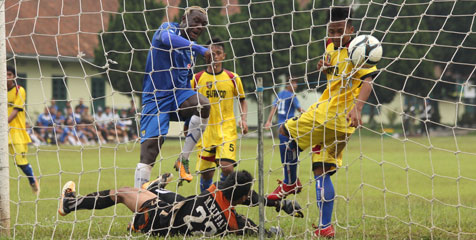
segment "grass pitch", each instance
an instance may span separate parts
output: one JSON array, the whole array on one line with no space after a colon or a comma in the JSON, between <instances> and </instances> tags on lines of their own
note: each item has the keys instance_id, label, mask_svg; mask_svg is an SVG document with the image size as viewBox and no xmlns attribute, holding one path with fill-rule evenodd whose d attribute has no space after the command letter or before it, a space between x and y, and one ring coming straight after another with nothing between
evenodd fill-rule
<instances>
[{"instance_id":1,"label":"grass pitch","mask_svg":"<svg viewBox=\"0 0 476 240\"><path fill-rule=\"evenodd\" d=\"M332 177L337 194L334 208L333 223L336 229L336 239L476 239L476 227L472 222L476 215L476 151L474 147L476 136L446 137L423 137L407 139L376 135L363 130L354 134L344 153L344 166ZM68 179L77 183L77 192L82 195L101 190L133 185L134 170L139 158L139 144L122 144L113 146L75 148L68 146L42 146L38 148L31 147L28 158L37 176L40 175L41 193L38 198L32 194L24 174L10 162L11 222L11 236L19 239L112 238L147 238L147 236L126 231L126 227L133 215L125 206L119 205L105 210L77 211L63 218L57 214L58 200L62 186ZM318 215L309 153L305 151L301 155L299 175L305 189L297 196L292 195L287 199L297 199L304 209L305 219L296 219L270 208L266 209L266 226L281 226L285 237L293 237L297 239L311 238L312 224L318 222ZM268 194L277 186L276 179L283 179L277 144L273 148L273 139L265 139L265 190ZM174 172L172 166L180 150L180 140L166 139L160 159L153 169L152 177L164 172ZM257 139L243 139L239 148L240 169L245 169L257 176ZM175 181L166 188L186 196L199 193L199 181L198 177L178 189ZM237 211L248 216L258 223L258 209L239 206ZM193 165L196 161L196 155L191 160ZM242 237L229 236L233 239Z\"/></svg>"}]
</instances>

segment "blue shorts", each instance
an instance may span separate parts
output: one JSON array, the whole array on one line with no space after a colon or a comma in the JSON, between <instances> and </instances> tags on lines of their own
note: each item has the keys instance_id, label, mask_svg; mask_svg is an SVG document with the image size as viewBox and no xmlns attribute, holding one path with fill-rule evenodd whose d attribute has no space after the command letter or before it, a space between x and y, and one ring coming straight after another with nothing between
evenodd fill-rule
<instances>
[{"instance_id":1,"label":"blue shorts","mask_svg":"<svg viewBox=\"0 0 476 240\"><path fill-rule=\"evenodd\" d=\"M141 143L150 138L155 138L159 136L163 136L167 135L169 128L169 121L181 121L179 114L177 110L182 103L192 96L197 95L197 92L190 90L176 90L174 95L171 95L163 98L157 99L157 101L152 102L144 104L142 108L140 126L140 131Z\"/></svg>"}]
</instances>

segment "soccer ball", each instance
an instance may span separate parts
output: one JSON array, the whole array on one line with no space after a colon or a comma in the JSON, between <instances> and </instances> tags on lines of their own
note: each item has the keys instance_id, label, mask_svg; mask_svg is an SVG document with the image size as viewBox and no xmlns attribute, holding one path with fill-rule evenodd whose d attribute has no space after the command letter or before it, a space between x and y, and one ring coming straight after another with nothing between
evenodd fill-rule
<instances>
[{"instance_id":1,"label":"soccer ball","mask_svg":"<svg viewBox=\"0 0 476 240\"><path fill-rule=\"evenodd\" d=\"M349 57L353 64L357 67L370 67L375 66L379 62L382 57L383 51L380 41L376 38L370 35L361 35L352 40L348 48Z\"/></svg>"}]
</instances>

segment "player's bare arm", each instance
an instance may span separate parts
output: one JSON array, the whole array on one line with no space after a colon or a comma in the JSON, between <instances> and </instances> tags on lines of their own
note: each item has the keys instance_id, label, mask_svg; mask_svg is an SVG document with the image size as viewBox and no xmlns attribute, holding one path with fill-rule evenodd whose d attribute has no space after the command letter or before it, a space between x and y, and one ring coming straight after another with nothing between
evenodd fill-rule
<instances>
[{"instance_id":1,"label":"player's bare arm","mask_svg":"<svg viewBox=\"0 0 476 240\"><path fill-rule=\"evenodd\" d=\"M317 70L319 71L324 70L328 67L331 66L331 65L328 59L326 57L326 60L321 59L321 61L320 59L317 65Z\"/></svg>"},{"instance_id":2,"label":"player's bare arm","mask_svg":"<svg viewBox=\"0 0 476 240\"><path fill-rule=\"evenodd\" d=\"M240 127L242 131L242 134L246 134L248 133L247 116L247 112L248 108L247 103L245 98L241 98L243 99L240 99L241 113L241 118L239 122Z\"/></svg>"},{"instance_id":3,"label":"player's bare arm","mask_svg":"<svg viewBox=\"0 0 476 240\"><path fill-rule=\"evenodd\" d=\"M8 123L9 123L15 119L18 114L19 110L17 109L13 109L11 113L8 117Z\"/></svg>"},{"instance_id":4,"label":"player's bare arm","mask_svg":"<svg viewBox=\"0 0 476 240\"><path fill-rule=\"evenodd\" d=\"M270 129L274 115L275 114L277 109L276 106L273 106L271 109L271 110L269 114L268 119L264 127L266 128L264 129Z\"/></svg>"},{"instance_id":5,"label":"player's bare arm","mask_svg":"<svg viewBox=\"0 0 476 240\"><path fill-rule=\"evenodd\" d=\"M361 118L361 114L363 107L369 96L372 90L372 86L373 78L371 77L367 77L367 78L363 80L360 93L355 102L354 106L347 115L347 120L350 124L351 127L355 127L359 126L362 122Z\"/></svg>"}]
</instances>

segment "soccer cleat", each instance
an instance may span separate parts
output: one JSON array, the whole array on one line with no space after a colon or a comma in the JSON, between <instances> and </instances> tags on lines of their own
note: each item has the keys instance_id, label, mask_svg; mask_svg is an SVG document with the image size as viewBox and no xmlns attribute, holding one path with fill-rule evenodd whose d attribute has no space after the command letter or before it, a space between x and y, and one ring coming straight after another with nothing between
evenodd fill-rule
<instances>
[{"instance_id":1,"label":"soccer cleat","mask_svg":"<svg viewBox=\"0 0 476 240\"><path fill-rule=\"evenodd\" d=\"M184 181L190 182L193 180L193 176L190 174L189 167L189 160L187 159L183 160L178 160L176 161L174 166L175 170L179 172L179 180L181 181L186 180Z\"/></svg>"},{"instance_id":2,"label":"soccer cleat","mask_svg":"<svg viewBox=\"0 0 476 240\"><path fill-rule=\"evenodd\" d=\"M321 237L330 238L334 238L335 234L335 231L332 225L327 226L329 227L321 228L317 227L313 225L314 229L315 227L316 229L314 232L315 237Z\"/></svg>"},{"instance_id":3,"label":"soccer cleat","mask_svg":"<svg viewBox=\"0 0 476 240\"><path fill-rule=\"evenodd\" d=\"M300 193L302 189L302 185L299 179L297 179L297 181L293 184L286 184L279 180L278 181L279 184L277 188L270 194L267 197L268 200L272 200L276 201L281 200L289 196L287 195Z\"/></svg>"},{"instance_id":4,"label":"soccer cleat","mask_svg":"<svg viewBox=\"0 0 476 240\"><path fill-rule=\"evenodd\" d=\"M169 173L165 173L155 178L157 179L144 183L141 187L142 189L150 191L155 193L157 189L161 189L165 188L167 184L171 182L173 178L173 174Z\"/></svg>"},{"instance_id":5,"label":"soccer cleat","mask_svg":"<svg viewBox=\"0 0 476 240\"><path fill-rule=\"evenodd\" d=\"M60 205L58 211L58 212L61 216L65 216L71 212L65 205L68 200L68 198L74 198L75 196L75 183L72 181L68 181L63 187L61 196L60 201Z\"/></svg>"},{"instance_id":6,"label":"soccer cleat","mask_svg":"<svg viewBox=\"0 0 476 240\"><path fill-rule=\"evenodd\" d=\"M35 182L31 184L30 185L34 194L38 195L40 192L40 188L38 180L35 177Z\"/></svg>"}]
</instances>

